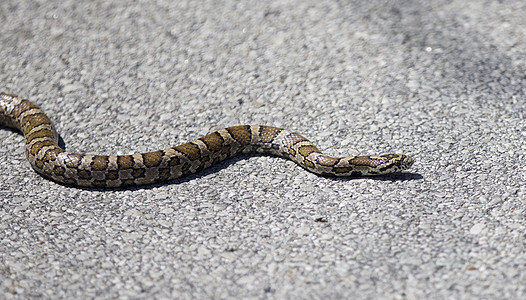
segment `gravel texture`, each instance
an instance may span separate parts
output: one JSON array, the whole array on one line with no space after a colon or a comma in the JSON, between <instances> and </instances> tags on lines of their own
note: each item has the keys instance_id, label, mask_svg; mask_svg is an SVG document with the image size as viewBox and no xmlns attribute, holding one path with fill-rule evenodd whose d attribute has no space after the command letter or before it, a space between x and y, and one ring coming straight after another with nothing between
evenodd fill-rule
<instances>
[{"instance_id":1,"label":"gravel texture","mask_svg":"<svg viewBox=\"0 0 526 300\"><path fill-rule=\"evenodd\" d=\"M158 186L125 190L86 190L61 186L36 175L23 155L23 136L8 129L0 129L0 299L52 298L275 299L526 299L526 10L524 0L508 1L330 1L308 0L266 1L211 0L189 1L49 1L5 0L0 2L0 90L28 98L39 104L53 120L68 150L107 154L139 152L173 146L229 125L252 123L280 126L306 135L328 154L345 155L401 152L414 156L416 163L409 173L376 179L331 179L318 177L281 158L256 156L231 160L198 175Z\"/></svg>"}]
</instances>

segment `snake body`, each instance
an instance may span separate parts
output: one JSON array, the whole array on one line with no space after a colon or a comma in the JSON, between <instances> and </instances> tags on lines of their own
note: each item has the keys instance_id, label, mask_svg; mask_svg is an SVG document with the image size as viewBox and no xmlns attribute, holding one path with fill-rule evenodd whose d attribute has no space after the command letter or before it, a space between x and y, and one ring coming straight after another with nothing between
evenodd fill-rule
<instances>
[{"instance_id":1,"label":"snake body","mask_svg":"<svg viewBox=\"0 0 526 300\"><path fill-rule=\"evenodd\" d=\"M266 153L291 159L302 167L316 174L332 176L357 176L378 175L397 172L407 169L414 163L412 158L402 154L389 154L370 156L359 156L335 158L324 155L308 140L300 135L280 128L258 125L245 125L229 127L213 132L194 141L170 148L151 152L126 155L96 155L67 152L58 145L58 136L50 119L38 106L28 100L10 94L0 93L0 125L20 130L25 135L25 153L33 169L44 177L66 185L86 187L117 187L152 184L171 180L198 172L239 153Z\"/></svg>"}]
</instances>

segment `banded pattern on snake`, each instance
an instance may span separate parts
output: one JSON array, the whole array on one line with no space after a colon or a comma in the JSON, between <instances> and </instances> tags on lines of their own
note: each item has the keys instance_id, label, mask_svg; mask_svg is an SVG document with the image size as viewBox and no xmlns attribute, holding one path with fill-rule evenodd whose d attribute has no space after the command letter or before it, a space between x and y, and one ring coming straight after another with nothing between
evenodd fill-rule
<instances>
[{"instance_id":1,"label":"banded pattern on snake","mask_svg":"<svg viewBox=\"0 0 526 300\"><path fill-rule=\"evenodd\" d=\"M378 175L397 172L408 169L414 163L412 158L402 154L389 154L370 156L359 156L335 158L324 155L308 140L300 135L280 128L258 125L245 125L229 127L209 134L191 142L163 150L129 155L94 155L67 152L58 145L58 136L51 121L39 107L28 100L12 95L0 93L0 125L20 130L25 136L25 153L33 169L44 177L66 185L86 187L117 187L152 184L171 180L198 172L239 153L264 153L289 158L307 170L317 174L331 176L359 176Z\"/></svg>"}]
</instances>

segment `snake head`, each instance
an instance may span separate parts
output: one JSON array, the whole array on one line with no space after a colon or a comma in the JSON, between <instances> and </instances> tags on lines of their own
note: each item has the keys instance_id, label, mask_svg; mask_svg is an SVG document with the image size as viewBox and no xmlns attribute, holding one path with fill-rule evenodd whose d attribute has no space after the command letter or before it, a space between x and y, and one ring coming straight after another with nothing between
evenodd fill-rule
<instances>
[{"instance_id":1,"label":"snake head","mask_svg":"<svg viewBox=\"0 0 526 300\"><path fill-rule=\"evenodd\" d=\"M405 170L409 168L413 165L414 161L411 157L403 154L382 154L384 155L365 156L361 156L355 157L349 162L356 167L357 171L361 172L361 175L380 175L385 174L394 173Z\"/></svg>"},{"instance_id":2,"label":"snake head","mask_svg":"<svg viewBox=\"0 0 526 300\"><path fill-rule=\"evenodd\" d=\"M403 154L384 154L379 156L375 157L379 163L377 168L381 174L392 173L409 169L413 165L414 161L411 157Z\"/></svg>"}]
</instances>

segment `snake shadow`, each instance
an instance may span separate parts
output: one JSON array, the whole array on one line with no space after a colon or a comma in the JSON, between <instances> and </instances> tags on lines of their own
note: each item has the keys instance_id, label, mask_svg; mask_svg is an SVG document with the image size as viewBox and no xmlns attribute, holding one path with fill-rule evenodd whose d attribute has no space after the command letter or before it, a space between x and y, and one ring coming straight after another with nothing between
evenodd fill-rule
<instances>
[{"instance_id":1,"label":"snake shadow","mask_svg":"<svg viewBox=\"0 0 526 300\"><path fill-rule=\"evenodd\" d=\"M254 154L242 154L238 156L229 158L208 168L186 176L181 178L159 183L137 186L129 186L112 188L96 187L83 187L73 186L57 182L55 183L68 187L73 187L79 189L93 191L137 190L151 189L172 184L177 184L192 181L215 173L227 167L240 161L245 160L251 157L266 157L271 156L286 161L290 161L290 160L279 156L264 154L252 153ZM349 181L360 178L364 178L383 181L398 181L419 180L423 179L423 176L417 173L401 172L403 173L397 173L384 175L370 176L353 176L339 177L323 175L317 175L321 178L338 182ZM58 140L58 144L62 149L66 149L65 142L59 134ZM20 134L20 132L12 128L2 126L2 128ZM47 181L51 179L40 176Z\"/></svg>"},{"instance_id":2,"label":"snake shadow","mask_svg":"<svg viewBox=\"0 0 526 300\"><path fill-rule=\"evenodd\" d=\"M230 158L224 161L218 163L208 168L181 178L159 183L139 186L133 186L113 188L98 188L76 187L81 189L102 191L107 190L138 190L151 189L168 185L184 183L199 179L200 178L205 177L218 172L228 167L228 166L252 157L273 157L290 162L290 160L279 156L255 153L253 154L242 154L238 156ZM418 173L404 172L399 173L370 176L349 176L341 177L321 175L316 175L319 177L328 180L339 182L346 182L358 179L367 179L383 181L400 181L421 180L425 177ZM310 172L306 170L302 170L305 172ZM299 164L297 168L301 168ZM246 173L251 172L247 170Z\"/></svg>"}]
</instances>

